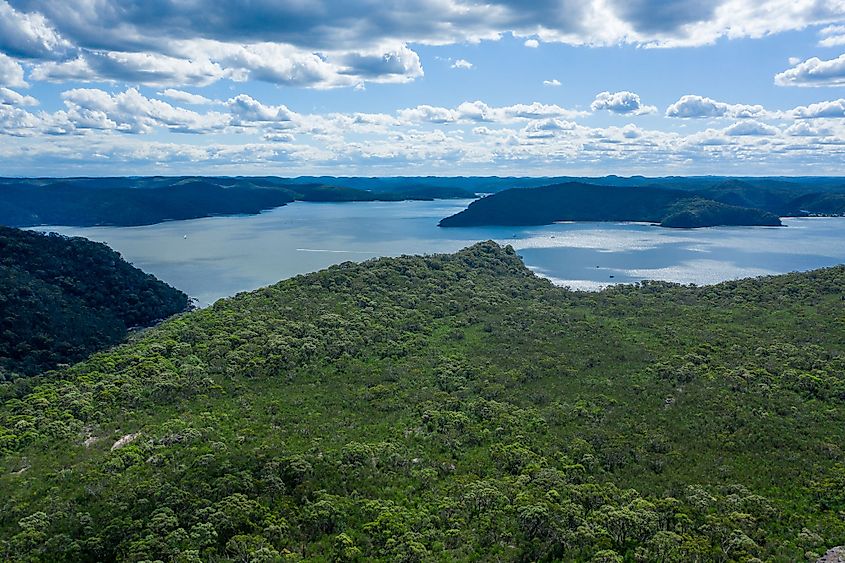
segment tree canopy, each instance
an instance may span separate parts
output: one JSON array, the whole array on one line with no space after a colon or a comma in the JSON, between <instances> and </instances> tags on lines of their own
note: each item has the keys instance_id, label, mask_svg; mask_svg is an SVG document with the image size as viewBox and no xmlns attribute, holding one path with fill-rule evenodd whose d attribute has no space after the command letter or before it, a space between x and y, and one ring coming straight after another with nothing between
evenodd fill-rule
<instances>
[{"instance_id":1,"label":"tree canopy","mask_svg":"<svg viewBox=\"0 0 845 563\"><path fill-rule=\"evenodd\" d=\"M188 309L189 303L186 295L125 262L118 254L105 245L78 238L0 227L0 380L19 374L33 374L54 368L59 364L79 361L92 352L124 340L128 328L144 326Z\"/></svg>"},{"instance_id":2,"label":"tree canopy","mask_svg":"<svg viewBox=\"0 0 845 563\"><path fill-rule=\"evenodd\" d=\"M513 250L487 241L452 255L391 258L344 264L221 301L208 308L178 316L66 370L0 385L0 557L15 561L280 561L564 560L569 561L797 561L810 559L845 541L845 323L845 267L697 287L657 283L614 287L598 293L571 292L532 275Z\"/></svg>"}]
</instances>

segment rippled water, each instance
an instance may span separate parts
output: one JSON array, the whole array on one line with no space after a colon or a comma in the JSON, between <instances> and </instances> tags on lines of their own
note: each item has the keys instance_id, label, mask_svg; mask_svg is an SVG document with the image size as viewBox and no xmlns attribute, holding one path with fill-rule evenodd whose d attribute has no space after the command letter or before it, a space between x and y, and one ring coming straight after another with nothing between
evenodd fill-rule
<instances>
[{"instance_id":1,"label":"rippled water","mask_svg":"<svg viewBox=\"0 0 845 563\"><path fill-rule=\"evenodd\" d=\"M563 223L540 227L437 228L437 221L464 208L469 200L426 202L320 203L296 203L258 215L204 218L139 227L41 228L107 243L140 268L181 289L205 305L222 297L349 260L359 261L374 257L455 251L477 241L491 239L514 246L531 269L561 285L582 289L597 289L612 283L656 279L685 283L707 284L736 278L811 269L845 262L845 218L784 219L785 227L725 227L691 230L677 230L632 223Z\"/></svg>"}]
</instances>

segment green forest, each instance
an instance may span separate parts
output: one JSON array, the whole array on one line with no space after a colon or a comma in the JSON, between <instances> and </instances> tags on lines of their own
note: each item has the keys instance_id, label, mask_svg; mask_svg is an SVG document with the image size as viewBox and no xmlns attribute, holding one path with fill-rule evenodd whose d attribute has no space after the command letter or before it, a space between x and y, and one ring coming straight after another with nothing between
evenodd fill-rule
<instances>
[{"instance_id":1,"label":"green forest","mask_svg":"<svg viewBox=\"0 0 845 563\"><path fill-rule=\"evenodd\" d=\"M11 561L450 561L739 562L812 560L845 538L845 267L695 287L651 282L592 293L568 291L530 273L513 250L486 241L452 255L391 258L334 266L180 315L73 366L0 385L0 558Z\"/></svg>"},{"instance_id":2,"label":"green forest","mask_svg":"<svg viewBox=\"0 0 845 563\"><path fill-rule=\"evenodd\" d=\"M690 228L717 226L782 226L780 216L840 216L845 208L845 185L820 186L814 183L788 182L773 180L722 179L717 182L701 183L678 177L673 181L635 185L595 184L590 181L574 181L537 187L509 188L472 202L466 209L440 221L440 227L457 227L495 225L540 225L563 221L632 221L656 223L663 227Z\"/></svg>"},{"instance_id":3,"label":"green forest","mask_svg":"<svg viewBox=\"0 0 845 563\"><path fill-rule=\"evenodd\" d=\"M83 359L93 352L122 341L130 328L142 327L187 309L190 304L186 295L125 262L119 254L105 245L80 238L26 231L0 226L0 382L18 375L30 375Z\"/></svg>"},{"instance_id":4,"label":"green forest","mask_svg":"<svg viewBox=\"0 0 845 563\"><path fill-rule=\"evenodd\" d=\"M19 227L46 225L79 226L113 225L124 226L148 225L170 220L182 220L220 215L255 214L297 201L324 202L425 200L475 197L475 193L458 187L405 183L371 189L316 183L293 183L289 179L266 177L245 178L209 177L139 177L135 178L0 178L0 225Z\"/></svg>"}]
</instances>

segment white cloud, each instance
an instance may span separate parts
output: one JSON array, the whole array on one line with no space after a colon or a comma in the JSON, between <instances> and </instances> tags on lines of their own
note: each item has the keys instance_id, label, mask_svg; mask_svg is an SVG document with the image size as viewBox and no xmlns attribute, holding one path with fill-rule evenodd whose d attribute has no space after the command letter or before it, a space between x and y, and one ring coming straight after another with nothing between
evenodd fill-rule
<instances>
[{"instance_id":1,"label":"white cloud","mask_svg":"<svg viewBox=\"0 0 845 563\"><path fill-rule=\"evenodd\" d=\"M40 124L40 120L35 116L29 112L20 108L4 104L0 104L0 134L14 137L32 135Z\"/></svg>"},{"instance_id":2,"label":"white cloud","mask_svg":"<svg viewBox=\"0 0 845 563\"><path fill-rule=\"evenodd\" d=\"M832 127L824 126L819 126L814 123L806 121L800 121L794 123L785 130L786 135L802 137L827 136L834 134L834 131Z\"/></svg>"},{"instance_id":3,"label":"white cloud","mask_svg":"<svg viewBox=\"0 0 845 563\"><path fill-rule=\"evenodd\" d=\"M127 82L146 85L184 85L188 84L202 86L210 84L228 75L227 71L206 58L186 59L152 53L112 52L88 52L70 60L61 62L48 61L35 66L32 73L32 79L43 81L61 82L70 80L88 82Z\"/></svg>"},{"instance_id":4,"label":"white cloud","mask_svg":"<svg viewBox=\"0 0 845 563\"><path fill-rule=\"evenodd\" d=\"M607 110L614 113L639 115L656 112L656 107L642 104L639 95L628 91L621 91L613 93L605 91L596 95L594 100L591 105L592 111Z\"/></svg>"},{"instance_id":5,"label":"white cloud","mask_svg":"<svg viewBox=\"0 0 845 563\"><path fill-rule=\"evenodd\" d=\"M298 113L286 105L264 101L243 93L194 111L175 105L185 92L162 90L158 96L169 96L171 103L146 96L136 89L112 92L104 89L86 88L65 91L65 109L54 112L28 110L19 104L0 103L0 163L7 174L26 173L26 167L56 174L57 167L82 173L210 173L245 174L277 173L282 162L286 173L369 174L436 174L459 169L468 173L524 174L526 170L555 175L568 170L655 174L660 173L798 173L809 163L825 163L830 173L845 173L845 121L826 109L808 106L779 114L780 127L747 118L724 128L701 131L680 127L670 131L648 129L629 123L623 126L591 127L577 121L586 114L552 104L535 103L494 106L480 100L465 102L454 107L423 105L391 113ZM177 142L177 133L190 136L190 142ZM787 120L798 116L799 110L813 119ZM132 136L119 133L153 133L157 135ZM197 141L199 135L209 135L203 143ZM726 110L722 118L739 113ZM46 134L57 136L45 143Z\"/></svg>"},{"instance_id":6,"label":"white cloud","mask_svg":"<svg viewBox=\"0 0 845 563\"><path fill-rule=\"evenodd\" d=\"M159 92L158 95L167 97L178 102L186 103L192 105L211 105L219 102L200 95L176 89L169 88Z\"/></svg>"},{"instance_id":7,"label":"white cloud","mask_svg":"<svg viewBox=\"0 0 845 563\"><path fill-rule=\"evenodd\" d=\"M530 104L516 104L509 106L493 107L481 101L477 100L472 102L464 102L455 109L425 105L400 110L397 112L401 120L409 122L450 123L470 123L475 122L508 123L520 120L551 118L569 118L586 115L586 112L567 109L557 105L534 102Z\"/></svg>"},{"instance_id":8,"label":"white cloud","mask_svg":"<svg viewBox=\"0 0 845 563\"><path fill-rule=\"evenodd\" d=\"M552 80L544 80L543 83L544 86L554 87L558 87L561 86L561 82L559 80L555 79L550 79Z\"/></svg>"},{"instance_id":9,"label":"white cloud","mask_svg":"<svg viewBox=\"0 0 845 563\"><path fill-rule=\"evenodd\" d=\"M51 22L40 13L36 12L23 12L17 10L5 0L0 0L0 51L15 56L25 58L53 58L62 56L70 47L70 43L61 37Z\"/></svg>"},{"instance_id":10,"label":"white cloud","mask_svg":"<svg viewBox=\"0 0 845 563\"><path fill-rule=\"evenodd\" d=\"M561 134L561 132L574 132L578 127L574 121L565 120L554 118L548 119L544 119L532 121L523 128L522 132L528 137L532 139L548 138L552 138Z\"/></svg>"},{"instance_id":11,"label":"white cloud","mask_svg":"<svg viewBox=\"0 0 845 563\"><path fill-rule=\"evenodd\" d=\"M33 79L48 81L125 82L144 85L205 86L226 78L236 81L256 80L292 86L327 88L362 85L363 81L376 82L407 82L424 75L418 55L403 45L385 47L377 50L327 54L320 54L300 50L289 46L269 43L242 45L205 40L174 42L169 46L173 53L167 55L150 52L87 51L72 59L61 61L48 61L37 64L32 73Z\"/></svg>"},{"instance_id":12,"label":"white cloud","mask_svg":"<svg viewBox=\"0 0 845 563\"><path fill-rule=\"evenodd\" d=\"M296 139L294 135L289 133L279 132L268 132L263 135L263 139L268 142L279 143L293 143Z\"/></svg>"},{"instance_id":13,"label":"white cloud","mask_svg":"<svg viewBox=\"0 0 845 563\"><path fill-rule=\"evenodd\" d=\"M716 118L720 117L741 118L763 118L771 116L762 105L732 104L716 101L710 98L696 95L684 95L677 101L669 106L665 113L666 117L681 118Z\"/></svg>"},{"instance_id":14,"label":"white cloud","mask_svg":"<svg viewBox=\"0 0 845 563\"><path fill-rule=\"evenodd\" d=\"M67 108L65 114L67 121L77 129L115 130L127 133L148 133L159 127L181 133L205 133L225 128L229 124L230 116L216 112L202 114L173 106L163 101L145 97L137 90L131 88L115 95L98 89L75 89L64 92L62 96Z\"/></svg>"},{"instance_id":15,"label":"white cloud","mask_svg":"<svg viewBox=\"0 0 845 563\"><path fill-rule=\"evenodd\" d=\"M460 116L458 111L451 109L426 105L420 105L413 108L402 109L398 111L401 120L412 122L449 123L457 122Z\"/></svg>"},{"instance_id":16,"label":"white cloud","mask_svg":"<svg viewBox=\"0 0 845 563\"><path fill-rule=\"evenodd\" d=\"M34 106L39 104L38 100L33 97L21 94L8 88L0 87L0 104L6 105L23 106L21 105L30 106Z\"/></svg>"},{"instance_id":17,"label":"white cloud","mask_svg":"<svg viewBox=\"0 0 845 563\"><path fill-rule=\"evenodd\" d=\"M839 100L827 101L811 104L807 106L802 106L796 107L793 111L793 115L798 119L829 118L845 118L845 99L837 99Z\"/></svg>"},{"instance_id":18,"label":"white cloud","mask_svg":"<svg viewBox=\"0 0 845 563\"><path fill-rule=\"evenodd\" d=\"M780 130L778 128L756 121L741 121L735 123L724 130L724 133L729 136L771 136L779 134Z\"/></svg>"},{"instance_id":19,"label":"white cloud","mask_svg":"<svg viewBox=\"0 0 845 563\"><path fill-rule=\"evenodd\" d=\"M838 44L845 13L845 0L716 0L708 3L695 0L597 0L529 3L501 0L482 3L465 0L407 0L399 10L391 3L374 4L369 0L340 0L277 2L246 0L214 0L126 2L121 0L0 0L0 52L33 63L34 80L106 82L170 86L207 85L226 78L237 81L258 80L289 86L317 88L363 87L365 83L404 83L424 76L419 56L408 44L438 45L495 40L510 35L524 40L525 47L537 48L541 41L581 45L616 45L624 43L654 48L711 44L720 38L758 37L825 24L822 42ZM461 60L455 62L455 68L471 68Z\"/></svg>"},{"instance_id":20,"label":"white cloud","mask_svg":"<svg viewBox=\"0 0 845 563\"><path fill-rule=\"evenodd\" d=\"M472 69L474 65L470 62L464 59L458 59L451 64L451 68L460 69Z\"/></svg>"},{"instance_id":21,"label":"white cloud","mask_svg":"<svg viewBox=\"0 0 845 563\"><path fill-rule=\"evenodd\" d=\"M311 87L320 89L340 87L360 87L364 82L385 83L402 83L412 81L424 75L418 54L403 44L384 45L374 49L357 51L316 53L281 44L265 43L239 45L207 40L179 42L177 46L183 56L191 58L206 56L224 69L226 76L238 81L256 80L291 86Z\"/></svg>"},{"instance_id":22,"label":"white cloud","mask_svg":"<svg viewBox=\"0 0 845 563\"><path fill-rule=\"evenodd\" d=\"M163 43L162 39L181 40L203 37L230 43L251 43L266 41L316 51L361 49L390 41L426 44L449 44L500 38L508 32L520 37L582 45L613 45L624 43L650 46L709 45L720 38L760 37L789 30L800 30L812 25L842 23L845 6L841 0L715 0L707 3L699 0L597 0L527 3L515 0L493 0L482 3L465 0L407 0L399 9L392 3L374 3L368 0L326 0L322 2L276 2L195 0L191 2L160 0L128 4L120 0L20 0L12 2L27 7L26 17L46 16L43 24L82 46L125 52L130 46L150 48Z\"/></svg>"},{"instance_id":23,"label":"white cloud","mask_svg":"<svg viewBox=\"0 0 845 563\"><path fill-rule=\"evenodd\" d=\"M228 100L226 104L230 110L234 118L234 125L246 125L258 123L269 124L276 124L285 127L291 126L297 114L283 105L273 106L264 104L245 94L241 94Z\"/></svg>"},{"instance_id":24,"label":"white cloud","mask_svg":"<svg viewBox=\"0 0 845 563\"><path fill-rule=\"evenodd\" d=\"M824 47L831 47L845 45L845 25L837 25L835 26L829 26L821 30L819 34L823 37L819 42L819 46ZM793 65L797 64L800 60L789 63Z\"/></svg>"},{"instance_id":25,"label":"white cloud","mask_svg":"<svg viewBox=\"0 0 845 563\"><path fill-rule=\"evenodd\" d=\"M824 60L814 57L795 65L789 69L777 74L774 79L775 84L782 86L818 87L827 86L845 86L845 53L836 58L829 60Z\"/></svg>"},{"instance_id":26,"label":"white cloud","mask_svg":"<svg viewBox=\"0 0 845 563\"><path fill-rule=\"evenodd\" d=\"M24 72L22 66L16 61L0 52L0 85L15 87L26 87L27 85L24 79Z\"/></svg>"}]
</instances>

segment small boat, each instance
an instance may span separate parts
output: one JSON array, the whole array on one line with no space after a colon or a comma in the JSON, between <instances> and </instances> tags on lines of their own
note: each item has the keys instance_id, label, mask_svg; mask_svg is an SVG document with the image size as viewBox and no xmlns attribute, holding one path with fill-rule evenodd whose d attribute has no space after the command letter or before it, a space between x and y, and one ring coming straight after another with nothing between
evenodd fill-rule
<instances>
[{"instance_id":1,"label":"small boat","mask_svg":"<svg viewBox=\"0 0 845 563\"><path fill-rule=\"evenodd\" d=\"M186 233L183 237L183 239L187 239L188 238Z\"/></svg>"}]
</instances>

